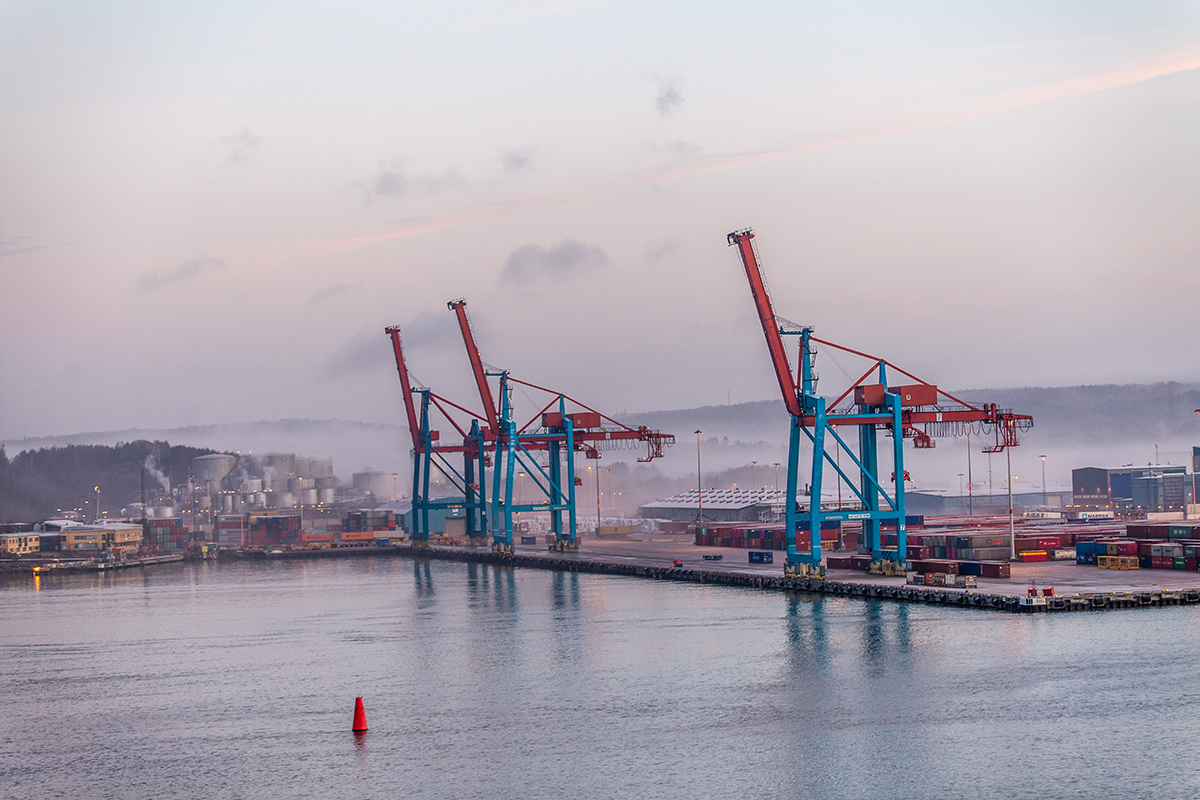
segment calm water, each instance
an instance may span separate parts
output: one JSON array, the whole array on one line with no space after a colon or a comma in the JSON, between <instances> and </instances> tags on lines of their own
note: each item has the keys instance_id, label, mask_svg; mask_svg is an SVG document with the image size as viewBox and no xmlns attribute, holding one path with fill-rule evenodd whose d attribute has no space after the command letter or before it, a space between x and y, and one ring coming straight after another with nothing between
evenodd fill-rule
<instances>
[{"instance_id":1,"label":"calm water","mask_svg":"<svg viewBox=\"0 0 1200 800\"><path fill-rule=\"evenodd\" d=\"M743 797L869 798L1112 797L1191 798L1200 795L1200 611L1189 608L1035 617L456 564L393 559L170 566L151 570L0 585L0 797L388 798ZM354 696L364 695L370 731L361 741L349 732Z\"/></svg>"}]
</instances>

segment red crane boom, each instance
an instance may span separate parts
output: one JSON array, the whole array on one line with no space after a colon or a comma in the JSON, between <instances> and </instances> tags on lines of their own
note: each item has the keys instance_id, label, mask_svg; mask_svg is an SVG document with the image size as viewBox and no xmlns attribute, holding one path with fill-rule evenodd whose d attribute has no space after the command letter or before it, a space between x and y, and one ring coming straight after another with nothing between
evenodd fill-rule
<instances>
[{"instance_id":1,"label":"red crane boom","mask_svg":"<svg viewBox=\"0 0 1200 800\"><path fill-rule=\"evenodd\" d=\"M464 298L448 302L448 308L455 312L461 331L474 376L490 429L493 433L498 435L500 431L497 406L494 401L480 355L472 333L466 311L466 302Z\"/></svg>"},{"instance_id":2,"label":"red crane boom","mask_svg":"<svg viewBox=\"0 0 1200 800\"><path fill-rule=\"evenodd\" d=\"M410 433L412 438L415 452L420 453L424 452L420 437L420 430L412 394L408 371L405 363L400 336L400 328L396 326L388 326L384 331L391 336L397 368L399 375Z\"/></svg>"},{"instance_id":3,"label":"red crane boom","mask_svg":"<svg viewBox=\"0 0 1200 800\"><path fill-rule=\"evenodd\" d=\"M728 244L737 246L739 254L750 284L751 290L783 396L789 414L794 417L800 416L802 412L795 381L792 375L779 327L752 242L755 234L749 229L728 234Z\"/></svg>"}]
</instances>

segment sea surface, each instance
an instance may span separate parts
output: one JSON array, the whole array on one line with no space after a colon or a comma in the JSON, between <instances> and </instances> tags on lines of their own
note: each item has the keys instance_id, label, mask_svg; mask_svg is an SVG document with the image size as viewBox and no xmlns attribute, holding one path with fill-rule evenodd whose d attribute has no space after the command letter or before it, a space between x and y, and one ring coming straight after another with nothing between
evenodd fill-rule
<instances>
[{"instance_id":1,"label":"sea surface","mask_svg":"<svg viewBox=\"0 0 1200 800\"><path fill-rule=\"evenodd\" d=\"M384 557L255 563L193 564L0 583L0 798L1196 798L1200 794L1200 609L1188 607L1033 617L876 601ZM363 696L370 730L361 737L350 732L355 696Z\"/></svg>"}]
</instances>

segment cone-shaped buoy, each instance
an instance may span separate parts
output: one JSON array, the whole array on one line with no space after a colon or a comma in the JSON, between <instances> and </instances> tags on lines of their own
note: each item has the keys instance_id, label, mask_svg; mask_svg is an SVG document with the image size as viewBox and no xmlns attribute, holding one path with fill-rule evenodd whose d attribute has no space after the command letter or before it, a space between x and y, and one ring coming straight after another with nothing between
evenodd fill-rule
<instances>
[{"instance_id":1,"label":"cone-shaped buoy","mask_svg":"<svg viewBox=\"0 0 1200 800\"><path fill-rule=\"evenodd\" d=\"M359 733L368 731L365 715L365 712L362 697L356 697L353 719L352 732Z\"/></svg>"}]
</instances>

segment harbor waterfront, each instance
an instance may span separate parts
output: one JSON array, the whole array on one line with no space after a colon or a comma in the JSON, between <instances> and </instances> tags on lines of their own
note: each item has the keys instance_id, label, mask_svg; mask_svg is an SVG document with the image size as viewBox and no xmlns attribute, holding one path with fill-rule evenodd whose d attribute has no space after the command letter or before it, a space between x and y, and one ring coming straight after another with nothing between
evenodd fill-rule
<instances>
[{"instance_id":1,"label":"harbor waterfront","mask_svg":"<svg viewBox=\"0 0 1200 800\"><path fill-rule=\"evenodd\" d=\"M1183 678L1200 657L1200 609L1181 607L1102 615L1025 616L916 604L426 559L369 557L163 564L147 569L68 574L0 583L0 670L7 688L0 731L0 796L8 797L779 797L1012 797L1192 797L1200 790L1196 693ZM363 696L371 730L358 739L349 729L355 696Z\"/></svg>"}]
</instances>

